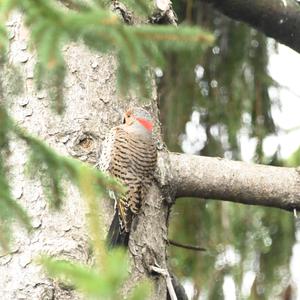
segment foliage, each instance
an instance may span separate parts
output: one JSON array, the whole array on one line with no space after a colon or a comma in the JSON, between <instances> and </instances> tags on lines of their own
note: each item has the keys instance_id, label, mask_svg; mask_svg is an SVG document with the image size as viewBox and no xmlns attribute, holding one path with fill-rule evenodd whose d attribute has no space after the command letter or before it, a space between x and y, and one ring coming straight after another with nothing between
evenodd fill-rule
<instances>
[{"instance_id":1,"label":"foliage","mask_svg":"<svg viewBox=\"0 0 300 300\"><path fill-rule=\"evenodd\" d=\"M43 257L39 260L45 267L48 274L53 278L59 279L67 285L75 287L85 295L92 298L101 299L121 299L120 288L129 275L126 255L122 250L118 249L106 256L105 266L103 269L97 270L79 264L61 260L55 260L48 257ZM151 287L149 282L143 282L134 289L128 299L135 300L146 299L150 292Z\"/></svg>"},{"instance_id":2,"label":"foliage","mask_svg":"<svg viewBox=\"0 0 300 300\"><path fill-rule=\"evenodd\" d=\"M161 111L165 126L165 136L170 150L180 151L185 127L193 110L200 114L199 125L204 131L204 146L195 150L195 154L241 159L241 137L256 138L256 152L253 161L283 165L275 153L273 158L265 157L262 146L265 138L269 135L276 134L277 130L270 112L272 107L279 105L276 99L271 99L268 92L269 88L279 88L268 73L268 49L271 45L263 35L245 25L228 19L204 4L200 5L194 1L189 1L193 8L181 1L173 1L180 20L203 26L216 34L216 43L203 54L185 55L178 57L170 56L163 76L159 78L160 93L162 98ZM242 282L247 272L252 271L257 275L252 293L257 289L259 299L272 299L287 287L282 278L289 276L289 264L294 238L294 222L292 214L276 209L248 206L209 200L184 199L176 202L170 222L170 238L184 243L197 244L208 249L207 253L198 253L170 247L172 265L179 276L193 284L195 293L194 300L200 295L207 299L223 299L222 287L225 276L232 276L235 283L237 300L242 298ZM296 152L289 161L290 166L299 165ZM173 91L172 86L179 86L179 93Z\"/></svg>"},{"instance_id":3,"label":"foliage","mask_svg":"<svg viewBox=\"0 0 300 300\"><path fill-rule=\"evenodd\" d=\"M99 5L88 5L80 6L78 11L67 11L62 8L53 0L46 1L40 0L24 0L20 1L4 0L0 8L0 46L5 52L8 42L4 24L13 8L19 8L24 12L26 24L30 29L32 43L37 50L38 62L36 69L39 89L43 84L43 80L53 99L57 112L63 112L63 85L65 73L65 65L61 50L61 46L71 41L82 41L90 48L102 52L115 51L119 62L119 84L121 92L125 94L133 88L139 88L142 96L149 96L150 91L148 82L152 82L145 71L150 64L156 66L163 66L164 60L164 52L170 48L178 52L184 48L200 52L205 46L213 41L213 37L197 27L183 26L178 28L173 26L157 26L153 25L129 26L123 23L119 17L103 7L102 1L96 1ZM136 7L145 9L145 1L135 1ZM127 1L133 6L132 1Z\"/></svg>"},{"instance_id":4,"label":"foliage","mask_svg":"<svg viewBox=\"0 0 300 300\"><path fill-rule=\"evenodd\" d=\"M299 166L300 164L300 149L297 149L290 157L286 162L287 166Z\"/></svg>"}]
</instances>

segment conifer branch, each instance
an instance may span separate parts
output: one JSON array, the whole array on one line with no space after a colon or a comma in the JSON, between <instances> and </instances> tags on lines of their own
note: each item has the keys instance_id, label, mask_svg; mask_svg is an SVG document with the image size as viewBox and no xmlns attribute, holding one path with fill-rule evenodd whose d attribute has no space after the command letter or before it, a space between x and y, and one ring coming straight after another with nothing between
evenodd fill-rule
<instances>
[{"instance_id":1,"label":"conifer branch","mask_svg":"<svg viewBox=\"0 0 300 300\"><path fill-rule=\"evenodd\" d=\"M202 31L194 30L197 28L181 26L179 31L177 27L164 25L160 26L158 31L157 26L150 26L140 27L134 28L134 31L138 37L140 37L145 40L161 42L175 42L184 43L182 42L191 43L197 43L201 42L205 43L210 44L214 42L214 37L206 32Z\"/></svg>"},{"instance_id":2,"label":"conifer branch","mask_svg":"<svg viewBox=\"0 0 300 300\"><path fill-rule=\"evenodd\" d=\"M149 83L148 72L145 71L151 64L156 67L163 66L166 50L178 51L185 49L198 52L202 50L214 40L212 35L196 27L182 26L156 26L148 24L134 27L124 24L118 16L105 9L100 5L90 7L86 6L79 10L65 10L53 1L29 0L23 0L19 2L9 2L15 5L0 9L0 48L7 43L7 37L4 26L5 18L8 19L8 12L15 8L21 8L25 15L26 24L30 28L31 38L37 50L39 64L37 80L41 83L45 82L43 86L48 90L58 112L62 112L64 107L63 102L63 86L65 74L65 63L61 53L61 46L69 41L83 40L90 47L102 52L115 51L119 59L119 78L124 77L127 81L119 80L121 90L128 92L137 86L143 97L149 95L149 89L145 88ZM144 9L142 1L139 6ZM69 4L76 2L67 0Z\"/></svg>"},{"instance_id":3,"label":"conifer branch","mask_svg":"<svg viewBox=\"0 0 300 300\"><path fill-rule=\"evenodd\" d=\"M199 197L209 199L216 199L253 205L270 206L292 211L295 209L300 211L300 171L296 168L278 167L252 164L243 162L231 161L225 159L192 155L171 153L170 159L173 172L174 184L176 187L176 197Z\"/></svg>"},{"instance_id":4,"label":"conifer branch","mask_svg":"<svg viewBox=\"0 0 300 300\"><path fill-rule=\"evenodd\" d=\"M229 17L238 21L242 21L259 30L268 36L273 38L300 53L300 35L299 31L300 23L300 5L294 0L253 0L249 1L239 0L224 0L220 1L216 0L198 0L198 1L211 3L214 7Z\"/></svg>"}]
</instances>

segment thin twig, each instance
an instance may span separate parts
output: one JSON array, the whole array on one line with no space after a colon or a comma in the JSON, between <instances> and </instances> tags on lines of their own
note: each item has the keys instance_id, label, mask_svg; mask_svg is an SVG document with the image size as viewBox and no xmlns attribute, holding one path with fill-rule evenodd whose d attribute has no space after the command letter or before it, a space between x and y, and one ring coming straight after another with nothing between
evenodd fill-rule
<instances>
[{"instance_id":1,"label":"thin twig","mask_svg":"<svg viewBox=\"0 0 300 300\"><path fill-rule=\"evenodd\" d=\"M156 273L160 274L165 277L167 287L169 294L171 300L176 300L178 299L176 294L172 283L172 279L168 271L168 270L160 268L161 267L154 266L150 266L151 269Z\"/></svg>"},{"instance_id":2,"label":"thin twig","mask_svg":"<svg viewBox=\"0 0 300 300\"><path fill-rule=\"evenodd\" d=\"M172 240L168 240L169 244L174 246L183 248L196 251L205 251L208 249L198 246L191 245L187 244L183 244Z\"/></svg>"}]
</instances>

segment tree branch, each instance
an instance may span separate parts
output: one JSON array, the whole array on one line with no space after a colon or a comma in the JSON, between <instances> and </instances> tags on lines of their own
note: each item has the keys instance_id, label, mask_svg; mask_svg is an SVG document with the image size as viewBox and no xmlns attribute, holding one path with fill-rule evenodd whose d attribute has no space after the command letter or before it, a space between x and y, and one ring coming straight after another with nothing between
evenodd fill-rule
<instances>
[{"instance_id":1,"label":"tree branch","mask_svg":"<svg viewBox=\"0 0 300 300\"><path fill-rule=\"evenodd\" d=\"M300 177L299 170L295 168L277 167L253 164L243 162L231 161L224 159L182 154L170 153L170 159L173 179L176 189L176 197L196 197L225 200L233 202L255 205L270 206L280 208L287 210L300 209Z\"/></svg>"},{"instance_id":2,"label":"tree branch","mask_svg":"<svg viewBox=\"0 0 300 300\"><path fill-rule=\"evenodd\" d=\"M199 0L199 1L212 3L214 7L229 17L236 20L245 22L254 27L268 36L273 38L279 42L288 46L298 52L300 52L300 5L294 0L215 0Z\"/></svg>"},{"instance_id":3,"label":"tree branch","mask_svg":"<svg viewBox=\"0 0 300 300\"><path fill-rule=\"evenodd\" d=\"M198 246L191 245L187 244L183 244L175 241L173 240L168 240L169 244L174 246L177 247L186 249L190 250L199 251L206 251L206 249L202 247Z\"/></svg>"}]
</instances>

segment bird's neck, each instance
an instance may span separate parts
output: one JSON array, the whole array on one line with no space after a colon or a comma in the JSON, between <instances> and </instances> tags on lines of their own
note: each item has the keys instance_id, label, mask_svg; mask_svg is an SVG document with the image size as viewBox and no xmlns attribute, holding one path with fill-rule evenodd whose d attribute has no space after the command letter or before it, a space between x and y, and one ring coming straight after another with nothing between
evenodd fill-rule
<instances>
[{"instance_id":1,"label":"bird's neck","mask_svg":"<svg viewBox=\"0 0 300 300\"><path fill-rule=\"evenodd\" d=\"M152 130L147 129L146 127L138 123L136 123L129 126L127 126L125 125L124 129L128 132L142 137L146 139L151 138L152 136Z\"/></svg>"}]
</instances>

